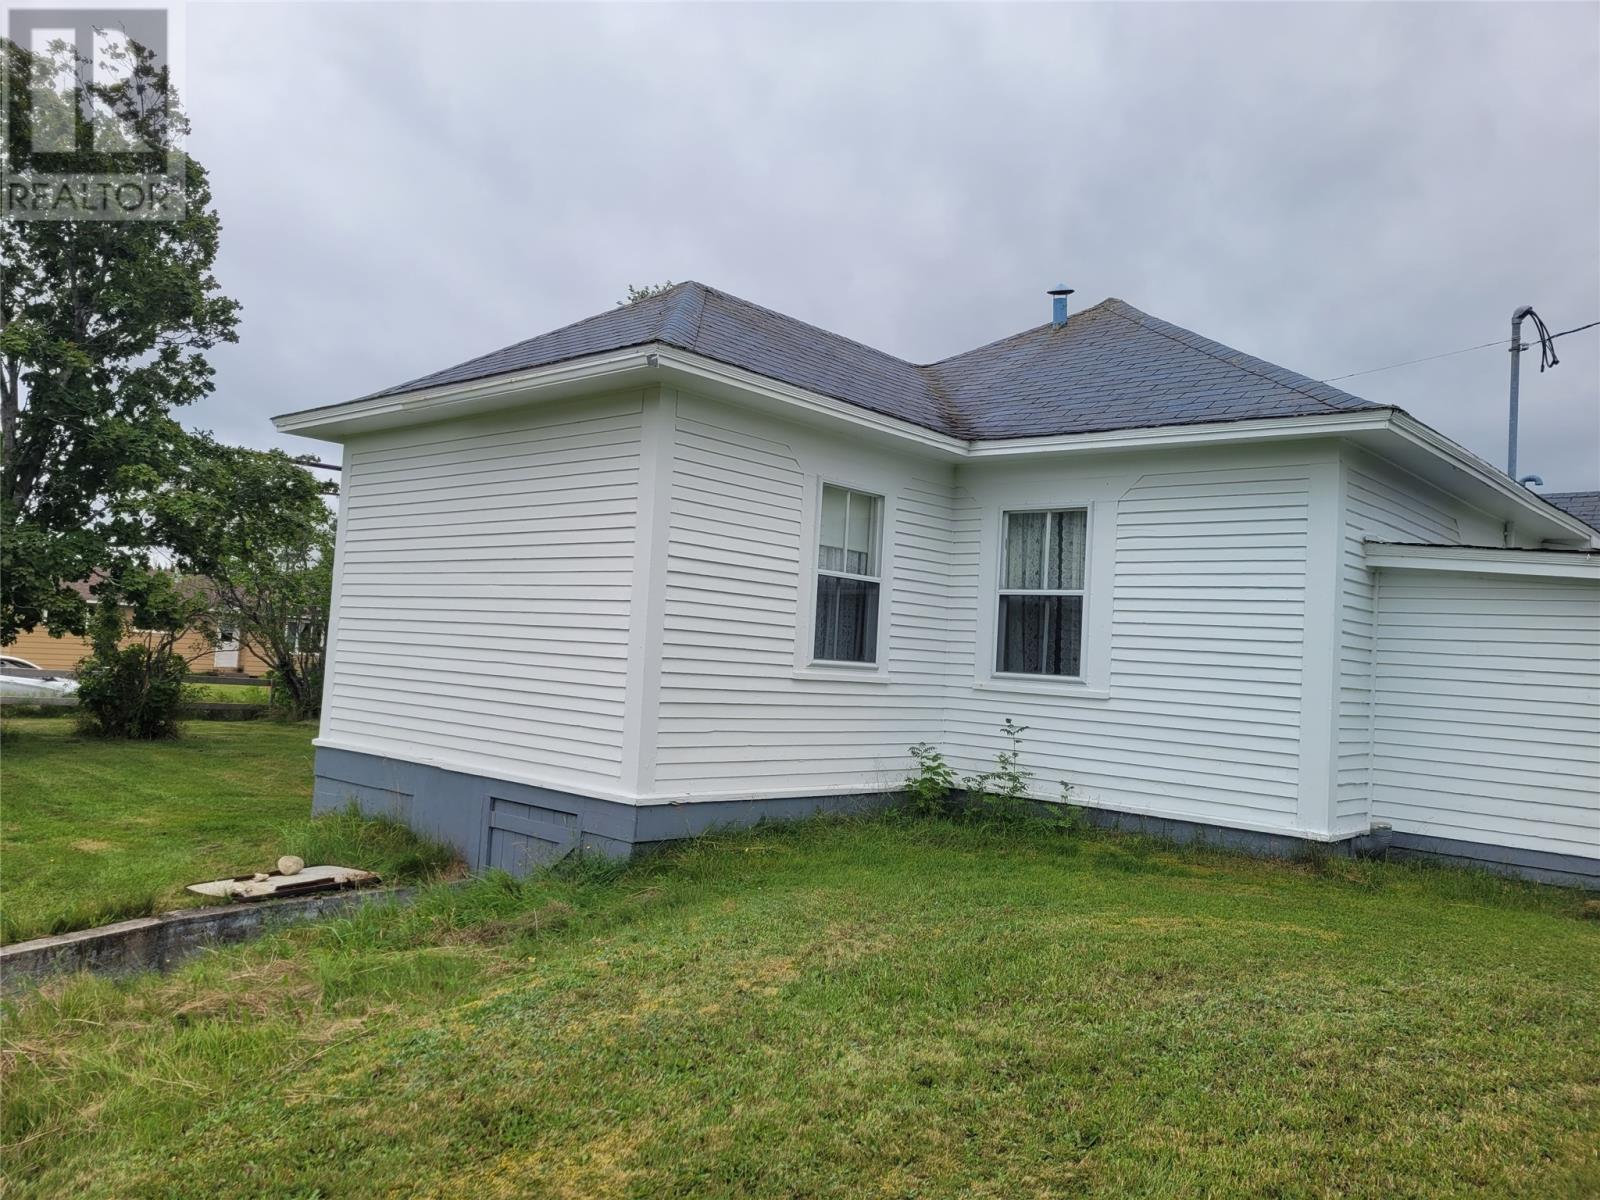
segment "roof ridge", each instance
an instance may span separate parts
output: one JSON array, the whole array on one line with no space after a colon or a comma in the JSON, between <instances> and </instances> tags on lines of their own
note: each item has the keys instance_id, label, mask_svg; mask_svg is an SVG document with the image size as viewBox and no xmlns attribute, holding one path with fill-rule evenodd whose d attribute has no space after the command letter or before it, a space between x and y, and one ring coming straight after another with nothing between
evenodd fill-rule
<instances>
[{"instance_id":1,"label":"roof ridge","mask_svg":"<svg viewBox=\"0 0 1600 1200\"><path fill-rule=\"evenodd\" d=\"M1296 392L1336 412L1351 411L1318 395L1299 382L1318 387L1324 387L1361 405L1372 405L1369 401L1232 347L1149 314L1121 300L1107 300L1104 304L1112 314L1196 352L1274 384ZM1277 377L1249 364L1258 364L1289 378ZM1229 351L1228 355L1219 354L1208 347Z\"/></svg>"},{"instance_id":2,"label":"roof ridge","mask_svg":"<svg viewBox=\"0 0 1600 1200\"><path fill-rule=\"evenodd\" d=\"M612 307L507 345L465 361L461 366L553 336L589 322L650 301L662 300L687 287L705 287L685 280L651 296L628 303L619 302Z\"/></svg>"},{"instance_id":3,"label":"roof ridge","mask_svg":"<svg viewBox=\"0 0 1600 1200\"><path fill-rule=\"evenodd\" d=\"M666 314L657 331L657 338L692 351L698 334L704 311L706 286L694 281L686 281L660 294L665 296L673 292L678 292L667 305ZM687 332L679 334L676 327L681 324L689 326Z\"/></svg>"}]
</instances>

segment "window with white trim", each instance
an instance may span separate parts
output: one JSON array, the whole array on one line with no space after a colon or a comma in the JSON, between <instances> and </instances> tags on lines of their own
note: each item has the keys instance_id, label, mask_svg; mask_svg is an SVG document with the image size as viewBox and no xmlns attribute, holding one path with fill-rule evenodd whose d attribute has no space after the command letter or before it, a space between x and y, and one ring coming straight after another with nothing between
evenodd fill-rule
<instances>
[{"instance_id":1,"label":"window with white trim","mask_svg":"<svg viewBox=\"0 0 1600 1200\"><path fill-rule=\"evenodd\" d=\"M814 620L815 629L813 658L818 662L876 663L879 610L882 497L824 483L821 496Z\"/></svg>"},{"instance_id":2,"label":"window with white trim","mask_svg":"<svg viewBox=\"0 0 1600 1200\"><path fill-rule=\"evenodd\" d=\"M996 673L1081 677L1087 525L1087 510L1080 509L1007 512L1003 514L1001 576L998 599Z\"/></svg>"}]
</instances>

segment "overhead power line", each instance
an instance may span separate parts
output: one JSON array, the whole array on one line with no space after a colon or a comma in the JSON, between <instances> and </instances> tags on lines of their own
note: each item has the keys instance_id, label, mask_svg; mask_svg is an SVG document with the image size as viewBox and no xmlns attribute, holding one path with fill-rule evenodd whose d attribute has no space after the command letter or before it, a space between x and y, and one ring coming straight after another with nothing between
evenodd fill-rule
<instances>
[{"instance_id":1,"label":"overhead power line","mask_svg":"<svg viewBox=\"0 0 1600 1200\"><path fill-rule=\"evenodd\" d=\"M1490 342L1415 359L1402 361L1329 378L1319 381L1326 383L1334 382L1398 368L1437 360L1487 348L1506 346L1506 339L1502 338ZM1600 321L1593 321L1583 325L1549 335L1550 340L1599 326Z\"/></svg>"},{"instance_id":2,"label":"overhead power line","mask_svg":"<svg viewBox=\"0 0 1600 1200\"><path fill-rule=\"evenodd\" d=\"M1328 383L1360 376L1436 360L1490 347L1504 345L1504 338L1495 341L1461 349L1415 359L1380 366L1329 378L1321 381Z\"/></svg>"},{"instance_id":3,"label":"overhead power line","mask_svg":"<svg viewBox=\"0 0 1600 1200\"><path fill-rule=\"evenodd\" d=\"M1589 323L1550 335L1552 339L1583 331L1600 325L1600 320L1589 322Z\"/></svg>"}]
</instances>

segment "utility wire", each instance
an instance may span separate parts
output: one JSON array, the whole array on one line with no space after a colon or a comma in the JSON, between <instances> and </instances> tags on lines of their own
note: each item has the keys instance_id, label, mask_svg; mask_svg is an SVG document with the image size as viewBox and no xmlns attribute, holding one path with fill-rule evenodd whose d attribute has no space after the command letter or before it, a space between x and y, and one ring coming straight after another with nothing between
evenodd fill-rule
<instances>
[{"instance_id":1,"label":"utility wire","mask_svg":"<svg viewBox=\"0 0 1600 1200\"><path fill-rule=\"evenodd\" d=\"M1583 331L1600 325L1600 321L1593 321L1584 325L1550 335L1551 339L1558 338L1569 334Z\"/></svg>"},{"instance_id":2,"label":"utility wire","mask_svg":"<svg viewBox=\"0 0 1600 1200\"><path fill-rule=\"evenodd\" d=\"M1486 348L1505 346L1508 339L1501 338L1494 341L1430 356L1395 363L1328 378L1319 382L1328 383L1398 368L1437 360ZM1599 326L1600 321L1594 321L1589 323L1553 334L1549 334L1540 340L1548 349L1547 343L1557 338Z\"/></svg>"},{"instance_id":3,"label":"utility wire","mask_svg":"<svg viewBox=\"0 0 1600 1200\"><path fill-rule=\"evenodd\" d=\"M1540 372L1543 373L1547 367L1552 367L1559 364L1559 359L1555 352L1553 344L1554 339L1544 322L1537 312L1529 308L1526 313L1534 323L1541 350Z\"/></svg>"},{"instance_id":4,"label":"utility wire","mask_svg":"<svg viewBox=\"0 0 1600 1200\"><path fill-rule=\"evenodd\" d=\"M1416 359L1404 361L1350 373L1325 379L1320 382L1328 383L1360 376L1436 360L1490 347L1504 345L1504 338L1495 341L1461 349Z\"/></svg>"}]
</instances>

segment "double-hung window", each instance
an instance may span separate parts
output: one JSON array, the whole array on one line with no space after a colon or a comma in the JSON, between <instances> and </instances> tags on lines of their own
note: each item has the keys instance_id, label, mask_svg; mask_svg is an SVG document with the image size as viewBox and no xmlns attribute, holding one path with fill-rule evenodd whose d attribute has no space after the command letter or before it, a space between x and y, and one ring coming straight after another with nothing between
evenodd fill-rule
<instances>
[{"instance_id":1,"label":"double-hung window","mask_svg":"<svg viewBox=\"0 0 1600 1200\"><path fill-rule=\"evenodd\" d=\"M881 521L883 498L828 484L822 486L816 585L814 659L821 662L876 663L879 615Z\"/></svg>"},{"instance_id":2,"label":"double-hung window","mask_svg":"<svg viewBox=\"0 0 1600 1200\"><path fill-rule=\"evenodd\" d=\"M996 669L997 673L1081 677L1087 513L1083 508L1058 510L1006 512L1003 517L1001 577L998 600Z\"/></svg>"}]
</instances>

